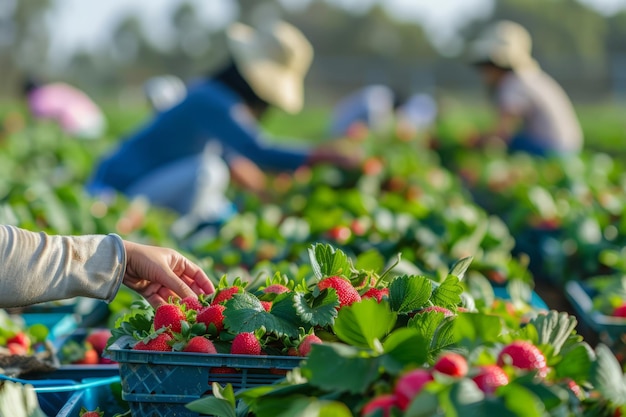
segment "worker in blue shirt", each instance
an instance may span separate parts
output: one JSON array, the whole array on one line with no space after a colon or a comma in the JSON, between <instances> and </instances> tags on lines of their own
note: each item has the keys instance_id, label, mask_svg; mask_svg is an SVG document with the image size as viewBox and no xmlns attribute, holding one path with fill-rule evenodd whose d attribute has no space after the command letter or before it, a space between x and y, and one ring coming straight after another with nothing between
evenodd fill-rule
<instances>
[{"instance_id":1,"label":"worker in blue shirt","mask_svg":"<svg viewBox=\"0 0 626 417\"><path fill-rule=\"evenodd\" d=\"M351 168L359 163L358 152L340 152L327 147L312 148L270 144L265 141L257 121L271 105L290 113L299 112L303 105L303 81L312 61L313 51L311 45L300 31L286 22L279 21L258 29L239 23L234 24L226 31L232 61L211 77L191 88L183 100L169 109L157 114L153 120L131 136L100 162L89 184L89 191L97 194L112 189L130 196L145 196L152 204L170 208L182 214L196 217L201 221L221 220L232 213L233 208L225 193L231 178L253 192L262 192L265 188L264 170L293 170L305 164L327 163Z\"/></svg>"}]
</instances>

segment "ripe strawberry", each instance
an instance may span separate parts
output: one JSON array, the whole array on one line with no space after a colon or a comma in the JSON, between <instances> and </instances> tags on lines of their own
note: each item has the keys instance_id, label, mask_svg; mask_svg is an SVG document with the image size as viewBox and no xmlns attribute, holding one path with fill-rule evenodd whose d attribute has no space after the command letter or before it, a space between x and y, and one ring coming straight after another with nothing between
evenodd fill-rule
<instances>
[{"instance_id":1,"label":"ripe strawberry","mask_svg":"<svg viewBox=\"0 0 626 417\"><path fill-rule=\"evenodd\" d=\"M429 306L427 307L422 309L417 312L420 313L425 313L433 311L436 312L443 313L445 317L450 317L454 315L454 313L448 309L440 306Z\"/></svg>"},{"instance_id":2,"label":"ripe strawberry","mask_svg":"<svg viewBox=\"0 0 626 417\"><path fill-rule=\"evenodd\" d=\"M272 306L272 302L270 301L261 301L261 303L265 311L269 312L271 310Z\"/></svg>"},{"instance_id":3,"label":"ripe strawberry","mask_svg":"<svg viewBox=\"0 0 626 417\"><path fill-rule=\"evenodd\" d=\"M83 407L82 406L79 412L79 417L101 417L105 414L99 410L99 407L92 411L90 411Z\"/></svg>"},{"instance_id":4,"label":"ripe strawberry","mask_svg":"<svg viewBox=\"0 0 626 417\"><path fill-rule=\"evenodd\" d=\"M10 354L12 355L16 355L25 356L28 354L28 350L20 343L10 342L12 343L8 343L6 347L8 348Z\"/></svg>"},{"instance_id":5,"label":"ripe strawberry","mask_svg":"<svg viewBox=\"0 0 626 417\"><path fill-rule=\"evenodd\" d=\"M90 347L86 350L85 350L83 358L75 361L73 362L74 364L89 365L94 365L99 363L99 356L97 352L93 347L89 346Z\"/></svg>"},{"instance_id":6,"label":"ripe strawberry","mask_svg":"<svg viewBox=\"0 0 626 417\"><path fill-rule=\"evenodd\" d=\"M10 343L15 343L20 345L25 348L27 352L31 345L31 341L29 337L26 333L22 332L18 332L13 336L11 338L7 339L7 345Z\"/></svg>"},{"instance_id":7,"label":"ripe strawberry","mask_svg":"<svg viewBox=\"0 0 626 417\"><path fill-rule=\"evenodd\" d=\"M272 284L263 289L263 293L269 294L267 293L279 294L292 291L289 288L281 284Z\"/></svg>"},{"instance_id":8,"label":"ripe strawberry","mask_svg":"<svg viewBox=\"0 0 626 417\"><path fill-rule=\"evenodd\" d=\"M214 345L210 340L205 337L201 336L193 336L189 341L183 350L184 352L188 352L209 353L213 354L217 353L216 349Z\"/></svg>"},{"instance_id":9,"label":"ripe strawberry","mask_svg":"<svg viewBox=\"0 0 626 417\"><path fill-rule=\"evenodd\" d=\"M434 365L434 369L439 372L453 377L463 377L467 374L468 370L468 366L467 361L463 356L457 353L447 353L442 355Z\"/></svg>"},{"instance_id":10,"label":"ripe strawberry","mask_svg":"<svg viewBox=\"0 0 626 417\"><path fill-rule=\"evenodd\" d=\"M434 379L430 372L422 369L416 369L406 373L400 377L396 383L394 391L397 399L397 404L400 409L404 411L409 405L412 400L420 393L424 386L426 384Z\"/></svg>"},{"instance_id":11,"label":"ripe strawberry","mask_svg":"<svg viewBox=\"0 0 626 417\"><path fill-rule=\"evenodd\" d=\"M146 340L146 339L138 342L134 345L133 350L161 351L171 351L172 349L168 342L172 341L172 336L168 333L160 333L157 337Z\"/></svg>"},{"instance_id":12,"label":"ripe strawberry","mask_svg":"<svg viewBox=\"0 0 626 417\"><path fill-rule=\"evenodd\" d=\"M179 306L172 304L165 304L158 307L155 312L154 319L154 329L158 330L163 327L169 327L171 331L179 333L181 330L181 322L187 319L184 313Z\"/></svg>"},{"instance_id":13,"label":"ripe strawberry","mask_svg":"<svg viewBox=\"0 0 626 417\"><path fill-rule=\"evenodd\" d=\"M181 305L185 305L188 311L189 310L193 310L198 311L202 310L203 306L199 299L197 297L193 296L190 296L183 298L180 303Z\"/></svg>"},{"instance_id":14,"label":"ripe strawberry","mask_svg":"<svg viewBox=\"0 0 626 417\"><path fill-rule=\"evenodd\" d=\"M348 280L338 276L332 276L320 280L317 285L320 290L331 288L335 289L340 303L339 308L350 305L361 300L361 298L357 291Z\"/></svg>"},{"instance_id":15,"label":"ripe strawberry","mask_svg":"<svg viewBox=\"0 0 626 417\"><path fill-rule=\"evenodd\" d=\"M226 287L219 290L215 295L211 303L213 305L220 304L230 299L237 293L241 292L242 288L235 286Z\"/></svg>"},{"instance_id":16,"label":"ripe strawberry","mask_svg":"<svg viewBox=\"0 0 626 417\"><path fill-rule=\"evenodd\" d=\"M224 317L223 313L226 307L220 304L214 304L206 307L197 314L196 321L199 323L203 323L208 327L212 323L216 328L218 333L224 329Z\"/></svg>"},{"instance_id":17,"label":"ripe strawberry","mask_svg":"<svg viewBox=\"0 0 626 417\"><path fill-rule=\"evenodd\" d=\"M233 354L256 355L261 355L261 346L259 341L256 337L254 333L250 332L238 333L233 340L230 353Z\"/></svg>"},{"instance_id":18,"label":"ripe strawberry","mask_svg":"<svg viewBox=\"0 0 626 417\"><path fill-rule=\"evenodd\" d=\"M626 318L626 303L623 304L615 308L612 313L612 316L617 317L621 317Z\"/></svg>"},{"instance_id":19,"label":"ripe strawberry","mask_svg":"<svg viewBox=\"0 0 626 417\"><path fill-rule=\"evenodd\" d=\"M298 352L300 356L308 356L310 352L312 344L319 344L323 343L319 337L314 334L307 334L302 340L298 346Z\"/></svg>"},{"instance_id":20,"label":"ripe strawberry","mask_svg":"<svg viewBox=\"0 0 626 417\"><path fill-rule=\"evenodd\" d=\"M567 379L566 384L567 382L567 388L579 399L584 401L585 395L582 389L575 381L571 379Z\"/></svg>"},{"instance_id":21,"label":"ripe strawberry","mask_svg":"<svg viewBox=\"0 0 626 417\"><path fill-rule=\"evenodd\" d=\"M349 240L352 235L350 228L343 226L336 226L328 230L327 234L328 238L340 243L345 243Z\"/></svg>"},{"instance_id":22,"label":"ripe strawberry","mask_svg":"<svg viewBox=\"0 0 626 417\"><path fill-rule=\"evenodd\" d=\"M396 395L392 394L381 394L367 402L364 406L361 411L361 416L366 417L380 410L383 417L391 417L392 408L397 407L397 399Z\"/></svg>"},{"instance_id":23,"label":"ripe strawberry","mask_svg":"<svg viewBox=\"0 0 626 417\"><path fill-rule=\"evenodd\" d=\"M496 365L487 365L479 367L480 372L472 378L473 380L482 391L487 394L493 394L497 388L508 384L509 380L507 375L502 368Z\"/></svg>"},{"instance_id":24,"label":"ripe strawberry","mask_svg":"<svg viewBox=\"0 0 626 417\"><path fill-rule=\"evenodd\" d=\"M108 329L98 329L91 332L85 339L86 342L90 343L99 355L101 355L105 348L108 341L111 336L111 331Z\"/></svg>"},{"instance_id":25,"label":"ripe strawberry","mask_svg":"<svg viewBox=\"0 0 626 417\"><path fill-rule=\"evenodd\" d=\"M548 370L545 357L541 351L533 344L529 342L519 340L521 341L515 341L504 347L500 352L498 356L497 363L500 367L505 364L509 364L517 368L531 371L534 370L538 371L538 375L541 377L545 377Z\"/></svg>"},{"instance_id":26,"label":"ripe strawberry","mask_svg":"<svg viewBox=\"0 0 626 417\"><path fill-rule=\"evenodd\" d=\"M370 288L369 290L364 293L362 297L363 299L368 298L376 298L379 304L381 302L383 298L388 298L389 296L389 289L387 288Z\"/></svg>"},{"instance_id":27,"label":"ripe strawberry","mask_svg":"<svg viewBox=\"0 0 626 417\"><path fill-rule=\"evenodd\" d=\"M300 354L297 348L292 346L287 351L287 355L290 356L300 356Z\"/></svg>"}]
</instances>

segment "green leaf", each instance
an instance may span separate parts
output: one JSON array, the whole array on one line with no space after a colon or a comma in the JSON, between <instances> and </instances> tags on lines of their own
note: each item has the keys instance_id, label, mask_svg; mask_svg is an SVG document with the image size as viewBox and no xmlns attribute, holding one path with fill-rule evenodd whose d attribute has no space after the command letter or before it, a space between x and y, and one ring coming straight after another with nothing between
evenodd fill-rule
<instances>
[{"instance_id":1,"label":"green leaf","mask_svg":"<svg viewBox=\"0 0 626 417\"><path fill-rule=\"evenodd\" d=\"M435 288L430 299L433 305L445 307L455 307L461 303L461 295L463 292L463 288L458 277L453 275L448 275L441 285Z\"/></svg>"},{"instance_id":2,"label":"green leaf","mask_svg":"<svg viewBox=\"0 0 626 417\"><path fill-rule=\"evenodd\" d=\"M389 286L389 299L392 310L401 313L407 313L418 309L424 306L430 297L432 292L432 284L429 278L422 276L411 276L403 275L394 279Z\"/></svg>"},{"instance_id":3,"label":"green leaf","mask_svg":"<svg viewBox=\"0 0 626 417\"><path fill-rule=\"evenodd\" d=\"M476 410L485 397L484 393L482 392L474 382L468 379L461 379L461 380L453 384L450 390L449 397L451 406L457 411L457 415L462 416L481 415L479 414L475 414L470 410Z\"/></svg>"},{"instance_id":4,"label":"green leaf","mask_svg":"<svg viewBox=\"0 0 626 417\"><path fill-rule=\"evenodd\" d=\"M566 347L561 350L562 359L554 368L558 377L565 378L567 377L572 379L578 383L586 382L590 374L595 356L593 351L587 343L580 343L570 347Z\"/></svg>"},{"instance_id":5,"label":"green leaf","mask_svg":"<svg viewBox=\"0 0 626 417\"><path fill-rule=\"evenodd\" d=\"M500 388L499 392L503 399L507 409L519 417L541 417L545 415L545 409L544 405L536 395L526 388L520 385L513 383L512 383Z\"/></svg>"},{"instance_id":6,"label":"green leaf","mask_svg":"<svg viewBox=\"0 0 626 417\"><path fill-rule=\"evenodd\" d=\"M454 329L454 318L446 318L438 327L434 336L430 341L430 351L429 353L430 357L434 359L441 351L448 349L455 345L457 341L456 336Z\"/></svg>"},{"instance_id":7,"label":"green leaf","mask_svg":"<svg viewBox=\"0 0 626 417\"><path fill-rule=\"evenodd\" d=\"M383 344L383 349L385 353L382 358L382 364L385 369L392 374L396 374L410 365L421 366L426 362L428 355L428 340L418 333L415 329L405 327L393 331L385 340Z\"/></svg>"},{"instance_id":8,"label":"green leaf","mask_svg":"<svg viewBox=\"0 0 626 417\"><path fill-rule=\"evenodd\" d=\"M456 262L452 267L449 274L455 276L459 278L459 280L463 279L465 273L471 264L473 259L472 255L467 257L463 258Z\"/></svg>"},{"instance_id":9,"label":"green leaf","mask_svg":"<svg viewBox=\"0 0 626 417\"><path fill-rule=\"evenodd\" d=\"M250 293L240 293L234 295L231 299L226 302L224 313L224 324L232 333L253 332L264 327L268 333L274 333L280 337L284 335L291 337L298 337L298 321L296 316L279 317L265 310L260 302L260 300Z\"/></svg>"},{"instance_id":10,"label":"green leaf","mask_svg":"<svg viewBox=\"0 0 626 417\"><path fill-rule=\"evenodd\" d=\"M375 249L371 249L358 255L356 261L355 265L355 269L359 270L370 271L380 271L385 265L385 261L382 255Z\"/></svg>"},{"instance_id":11,"label":"green leaf","mask_svg":"<svg viewBox=\"0 0 626 417\"><path fill-rule=\"evenodd\" d=\"M337 343L326 343L317 345L311 351L307 360L302 367L302 374L309 379L310 384L326 391L331 391L347 392L357 394L364 394L372 383L380 377L380 357L373 357L365 350Z\"/></svg>"},{"instance_id":12,"label":"green leaf","mask_svg":"<svg viewBox=\"0 0 626 417\"><path fill-rule=\"evenodd\" d=\"M478 313L459 313L454 321L454 336L456 340L461 341L465 339L471 342L484 343L495 343L500 341L500 337L503 332L504 326L501 317Z\"/></svg>"},{"instance_id":13,"label":"green leaf","mask_svg":"<svg viewBox=\"0 0 626 417\"><path fill-rule=\"evenodd\" d=\"M431 417L436 415L439 408L439 400L438 395L427 390L422 390L411 402L405 412L403 417Z\"/></svg>"},{"instance_id":14,"label":"green leaf","mask_svg":"<svg viewBox=\"0 0 626 417\"><path fill-rule=\"evenodd\" d=\"M235 407L230 401L212 396L206 396L193 401L184 406L191 411L204 415L210 415L218 417L237 417Z\"/></svg>"},{"instance_id":15,"label":"green leaf","mask_svg":"<svg viewBox=\"0 0 626 417\"><path fill-rule=\"evenodd\" d=\"M577 321L575 317L571 316L564 312L559 313L553 310L546 314L539 314L528 322L533 325L537 330L538 336L538 341L539 345L548 344L554 348L554 354L557 355L560 351L563 345L577 325Z\"/></svg>"},{"instance_id":16,"label":"green leaf","mask_svg":"<svg viewBox=\"0 0 626 417\"><path fill-rule=\"evenodd\" d=\"M378 303L376 299L370 298L350 305L342 307L339 311L338 316L333 327L334 331L341 340L349 344L356 346L374 348L374 341L381 339L391 331L396 322L397 314L391 311L387 302Z\"/></svg>"},{"instance_id":17,"label":"green leaf","mask_svg":"<svg viewBox=\"0 0 626 417\"><path fill-rule=\"evenodd\" d=\"M311 265L316 276L319 279L326 277L337 275L348 277L352 270L352 266L351 262L345 253L340 250L336 250L331 246L327 244L320 244L318 243L308 249Z\"/></svg>"},{"instance_id":18,"label":"green leaf","mask_svg":"<svg viewBox=\"0 0 626 417\"><path fill-rule=\"evenodd\" d=\"M621 366L609 348L603 344L599 344L596 348L596 360L592 367L590 381L597 390L607 399L616 404L626 404L626 387Z\"/></svg>"},{"instance_id":19,"label":"green leaf","mask_svg":"<svg viewBox=\"0 0 626 417\"><path fill-rule=\"evenodd\" d=\"M294 294L293 304L298 315L302 321L314 326L328 326L333 324L337 315L337 308L340 304L335 290L322 292L323 296L313 297L309 294L299 293Z\"/></svg>"},{"instance_id":20,"label":"green leaf","mask_svg":"<svg viewBox=\"0 0 626 417\"><path fill-rule=\"evenodd\" d=\"M343 403L336 401L319 400L318 398L313 397L291 396L286 398L272 398L264 400L255 405L252 409L256 417L353 417L348 407Z\"/></svg>"},{"instance_id":21,"label":"green leaf","mask_svg":"<svg viewBox=\"0 0 626 417\"><path fill-rule=\"evenodd\" d=\"M515 383L527 389L535 395L541 402L547 410L551 410L564 404L567 403L569 396L568 392L563 388L556 385L548 385L535 379L533 375L528 374L516 379Z\"/></svg>"}]
</instances>

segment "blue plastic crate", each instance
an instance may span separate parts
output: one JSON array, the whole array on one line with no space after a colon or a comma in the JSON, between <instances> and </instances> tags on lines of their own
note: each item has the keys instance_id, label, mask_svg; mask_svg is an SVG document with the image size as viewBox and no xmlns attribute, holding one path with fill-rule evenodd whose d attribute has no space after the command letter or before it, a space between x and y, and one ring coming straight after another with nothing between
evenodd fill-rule
<instances>
[{"instance_id":1,"label":"blue plastic crate","mask_svg":"<svg viewBox=\"0 0 626 417\"><path fill-rule=\"evenodd\" d=\"M64 336L73 333L77 328L79 323L79 319L75 314L58 312L56 313L48 312L46 313L25 313L21 315L26 326L30 326L34 324L44 324L50 331L48 337L49 340L53 341Z\"/></svg>"},{"instance_id":2,"label":"blue plastic crate","mask_svg":"<svg viewBox=\"0 0 626 417\"><path fill-rule=\"evenodd\" d=\"M185 405L203 396L211 394L212 383L217 381L221 385L231 384L235 391L256 386L270 384L284 377L284 371L292 369L300 364L302 358L278 356L258 356L223 354L205 354L181 352L165 352L135 351L116 342L108 348L111 358L119 363L123 398L128 404L133 415L142 416L163 416L198 417L199 414L188 410ZM219 373L220 368L234 368L237 373Z\"/></svg>"},{"instance_id":3,"label":"blue plastic crate","mask_svg":"<svg viewBox=\"0 0 626 417\"><path fill-rule=\"evenodd\" d=\"M549 310L548 306L542 298L534 291L532 291L530 300L527 301L533 308L541 310ZM500 299L507 300L511 299L510 295L506 286L500 286L492 285L494 292L495 297Z\"/></svg>"},{"instance_id":4,"label":"blue plastic crate","mask_svg":"<svg viewBox=\"0 0 626 417\"><path fill-rule=\"evenodd\" d=\"M74 392L60 410L54 415L57 417L77 417L82 407L93 412L97 407L108 416L118 413L123 413L129 410L128 404L121 399L121 385L119 376L116 378L98 379L86 379L82 381L82 388Z\"/></svg>"}]
</instances>

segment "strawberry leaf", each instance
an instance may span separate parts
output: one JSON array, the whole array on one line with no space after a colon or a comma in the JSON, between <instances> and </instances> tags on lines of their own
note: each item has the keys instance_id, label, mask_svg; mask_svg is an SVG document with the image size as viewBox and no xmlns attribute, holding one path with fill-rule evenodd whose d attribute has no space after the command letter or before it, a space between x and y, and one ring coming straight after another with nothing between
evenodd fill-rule
<instances>
[{"instance_id":1,"label":"strawberry leaf","mask_svg":"<svg viewBox=\"0 0 626 417\"><path fill-rule=\"evenodd\" d=\"M609 348L606 345L600 344L596 348L596 360L592 367L590 381L599 392L607 399L616 404L622 404L626 403L626 386L621 366Z\"/></svg>"},{"instance_id":2,"label":"strawberry leaf","mask_svg":"<svg viewBox=\"0 0 626 417\"><path fill-rule=\"evenodd\" d=\"M405 369L410 365L420 366L426 362L428 353L428 341L413 328L401 328L392 332L385 340L383 344L383 348L385 353L382 357L382 364L388 372L396 374Z\"/></svg>"},{"instance_id":3,"label":"strawberry leaf","mask_svg":"<svg viewBox=\"0 0 626 417\"><path fill-rule=\"evenodd\" d=\"M378 303L376 299L371 298L344 307L340 309L333 328L338 337L343 341L354 346L367 347L374 348L374 342L381 339L391 331L396 322L397 315L390 310L388 303L384 302Z\"/></svg>"},{"instance_id":4,"label":"strawberry leaf","mask_svg":"<svg viewBox=\"0 0 626 417\"><path fill-rule=\"evenodd\" d=\"M366 251L357 256L355 267L357 270L372 271L376 272L381 270L385 265L385 261L382 255L375 248L370 250Z\"/></svg>"},{"instance_id":5,"label":"strawberry leaf","mask_svg":"<svg viewBox=\"0 0 626 417\"><path fill-rule=\"evenodd\" d=\"M340 250L336 250L331 246L327 244L317 244L311 247L310 247L308 251L311 265L315 274L318 279L322 279L326 277L337 275L348 277L352 270L352 263L345 253Z\"/></svg>"},{"instance_id":6,"label":"strawberry leaf","mask_svg":"<svg viewBox=\"0 0 626 417\"><path fill-rule=\"evenodd\" d=\"M407 313L418 309L424 306L430 297L432 290L432 285L431 280L424 276L404 275L394 279L389 286L389 298L391 309L399 313Z\"/></svg>"},{"instance_id":7,"label":"strawberry leaf","mask_svg":"<svg viewBox=\"0 0 626 417\"><path fill-rule=\"evenodd\" d=\"M590 346L586 343L580 343L573 346L564 347L560 352L562 357L561 361L554 367L558 377L566 378L567 377L572 379L578 383L582 383L586 381L590 373L595 355Z\"/></svg>"},{"instance_id":8,"label":"strawberry leaf","mask_svg":"<svg viewBox=\"0 0 626 417\"><path fill-rule=\"evenodd\" d=\"M453 322L454 336L455 340L461 341L465 340L471 342L477 346L483 343L495 343L501 341L501 335L504 330L504 325L501 317L479 313L459 313Z\"/></svg>"},{"instance_id":9,"label":"strawberry leaf","mask_svg":"<svg viewBox=\"0 0 626 417\"><path fill-rule=\"evenodd\" d=\"M293 337L297 337L298 333L298 321L296 316L290 317L279 317L265 310L259 299L249 293L234 294L232 299L228 300L224 312L224 324L232 333L253 332L263 327L269 333L274 333L279 336L286 335Z\"/></svg>"},{"instance_id":10,"label":"strawberry leaf","mask_svg":"<svg viewBox=\"0 0 626 417\"><path fill-rule=\"evenodd\" d=\"M555 356L559 353L563 345L574 330L577 324L576 318L564 312L558 312L553 310L546 314L541 314L530 320L529 324L536 328L538 336L538 344L543 345L551 345Z\"/></svg>"},{"instance_id":11,"label":"strawberry leaf","mask_svg":"<svg viewBox=\"0 0 626 417\"><path fill-rule=\"evenodd\" d=\"M434 306L435 305L445 307L455 307L461 303L461 295L463 292L463 288L458 277L453 275L448 275L441 285L440 285L433 290L430 300Z\"/></svg>"},{"instance_id":12,"label":"strawberry leaf","mask_svg":"<svg viewBox=\"0 0 626 417\"><path fill-rule=\"evenodd\" d=\"M308 378L310 384L326 391L350 392L364 394L370 385L380 377L380 358L368 356L366 350L351 346L336 343L316 344L309 355L307 360L302 367L302 375Z\"/></svg>"},{"instance_id":13,"label":"strawberry leaf","mask_svg":"<svg viewBox=\"0 0 626 417\"><path fill-rule=\"evenodd\" d=\"M187 409L205 415L212 415L218 417L237 417L235 406L235 398L232 385L228 384L223 389L217 383L213 383L212 396L206 396L191 402L185 405Z\"/></svg>"},{"instance_id":14,"label":"strawberry leaf","mask_svg":"<svg viewBox=\"0 0 626 417\"><path fill-rule=\"evenodd\" d=\"M455 276L459 278L459 280L463 279L465 273L469 267L474 257L469 256L464 258L463 258L456 262L452 267L449 274Z\"/></svg>"},{"instance_id":15,"label":"strawberry leaf","mask_svg":"<svg viewBox=\"0 0 626 417\"><path fill-rule=\"evenodd\" d=\"M299 317L304 322L314 326L327 326L333 324L337 315L337 308L339 305L339 301L335 291L324 290L317 298L303 293L295 293L293 303Z\"/></svg>"}]
</instances>

